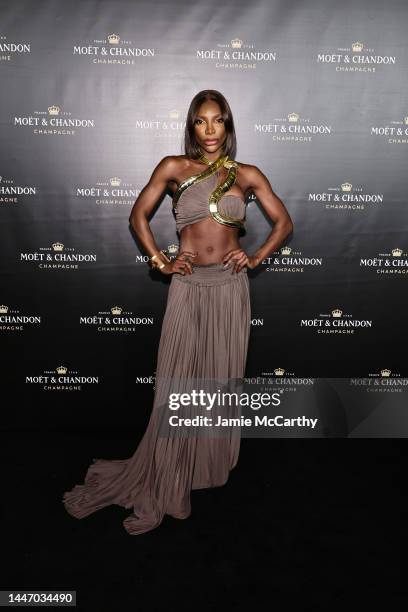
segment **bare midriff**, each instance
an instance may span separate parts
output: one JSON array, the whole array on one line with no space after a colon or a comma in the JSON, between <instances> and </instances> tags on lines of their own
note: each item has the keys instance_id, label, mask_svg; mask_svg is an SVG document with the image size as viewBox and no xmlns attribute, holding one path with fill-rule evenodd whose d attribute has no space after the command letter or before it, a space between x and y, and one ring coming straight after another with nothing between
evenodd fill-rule
<instances>
[{"instance_id":1,"label":"bare midriff","mask_svg":"<svg viewBox=\"0 0 408 612\"><path fill-rule=\"evenodd\" d=\"M238 237L238 229L234 227L229 227L220 223L209 216L209 217L187 226L183 228L180 234L179 252L186 250L198 253L192 260L193 263L200 264L221 263L224 256L231 250L240 248Z\"/></svg>"}]
</instances>

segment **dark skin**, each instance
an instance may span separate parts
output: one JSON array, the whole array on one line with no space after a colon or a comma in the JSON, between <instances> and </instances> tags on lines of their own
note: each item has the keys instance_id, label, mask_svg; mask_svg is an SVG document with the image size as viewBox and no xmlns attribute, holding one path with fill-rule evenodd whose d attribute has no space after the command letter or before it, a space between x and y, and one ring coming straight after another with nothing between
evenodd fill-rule
<instances>
[{"instance_id":1,"label":"dark skin","mask_svg":"<svg viewBox=\"0 0 408 612\"><path fill-rule=\"evenodd\" d=\"M268 179L256 166L238 163L236 182L226 194L237 196L244 200L252 191L268 216L274 224L274 228L263 245L252 255L248 255L240 246L238 238L238 228L229 227L219 223L210 216L183 228L180 234L179 252L176 258L159 270L165 274L193 274L192 262L201 264L234 262L232 272L239 272L244 267L254 269L272 252L278 249L293 229L292 221L282 201L273 191ZM164 157L154 170L150 179L139 195L133 207L129 220L131 225L148 254L152 256L160 250L154 239L147 219L152 212L163 191L169 189L174 194L181 182L187 178L208 169L207 165L182 155ZM222 147L227 135L219 104L209 99L200 106L194 125L197 146L210 161L214 161L224 154ZM218 185L225 181L229 171L221 166L219 170ZM212 144L205 141L212 139L218 141Z\"/></svg>"}]
</instances>

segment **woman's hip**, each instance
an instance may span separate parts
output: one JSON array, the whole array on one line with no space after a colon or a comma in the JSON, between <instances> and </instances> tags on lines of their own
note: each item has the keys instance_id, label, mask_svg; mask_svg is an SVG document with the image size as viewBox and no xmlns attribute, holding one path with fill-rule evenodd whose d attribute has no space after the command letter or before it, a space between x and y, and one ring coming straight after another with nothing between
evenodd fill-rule
<instances>
[{"instance_id":1,"label":"woman's hip","mask_svg":"<svg viewBox=\"0 0 408 612\"><path fill-rule=\"evenodd\" d=\"M233 271L234 265L231 261L225 268L223 263L201 264L192 264L193 272L184 274L176 273L172 274L171 284L180 283L205 287L212 287L229 284L233 285L235 284L248 287L249 286L246 266L238 272Z\"/></svg>"}]
</instances>

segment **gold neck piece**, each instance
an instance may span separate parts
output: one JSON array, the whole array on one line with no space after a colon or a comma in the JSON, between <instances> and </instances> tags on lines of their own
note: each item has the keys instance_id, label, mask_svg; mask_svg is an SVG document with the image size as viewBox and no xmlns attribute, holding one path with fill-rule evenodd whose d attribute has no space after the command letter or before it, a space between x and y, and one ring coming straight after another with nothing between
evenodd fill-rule
<instances>
[{"instance_id":1,"label":"gold neck piece","mask_svg":"<svg viewBox=\"0 0 408 612\"><path fill-rule=\"evenodd\" d=\"M206 164L210 166L224 158L224 160L225 162L228 158L228 156L220 155L216 160L212 161L207 158L204 154L199 155L199 159L201 162Z\"/></svg>"}]
</instances>

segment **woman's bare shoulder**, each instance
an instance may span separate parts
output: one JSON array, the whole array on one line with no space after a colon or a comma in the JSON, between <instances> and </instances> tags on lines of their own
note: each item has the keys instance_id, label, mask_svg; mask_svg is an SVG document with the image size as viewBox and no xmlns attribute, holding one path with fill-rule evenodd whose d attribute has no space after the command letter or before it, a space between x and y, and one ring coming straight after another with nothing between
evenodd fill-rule
<instances>
[{"instance_id":1,"label":"woman's bare shoulder","mask_svg":"<svg viewBox=\"0 0 408 612\"><path fill-rule=\"evenodd\" d=\"M191 160L184 155L168 155L163 158L159 163L156 168L166 175L168 180L177 179L181 175L185 174L192 166Z\"/></svg>"},{"instance_id":2,"label":"woman's bare shoulder","mask_svg":"<svg viewBox=\"0 0 408 612\"><path fill-rule=\"evenodd\" d=\"M238 173L244 178L251 176L259 170L255 165L242 163L237 161L238 167Z\"/></svg>"},{"instance_id":3,"label":"woman's bare shoulder","mask_svg":"<svg viewBox=\"0 0 408 612\"><path fill-rule=\"evenodd\" d=\"M238 166L237 176L241 186L245 194L252 189L253 185L257 183L257 178L261 173L258 167L254 165L250 164L246 164L241 162L237 162Z\"/></svg>"},{"instance_id":4,"label":"woman's bare shoulder","mask_svg":"<svg viewBox=\"0 0 408 612\"><path fill-rule=\"evenodd\" d=\"M154 182L157 181L161 183L165 183L176 180L179 174L182 162L179 158L182 156L169 155L162 158L156 165L153 170L150 178L150 182Z\"/></svg>"}]
</instances>

